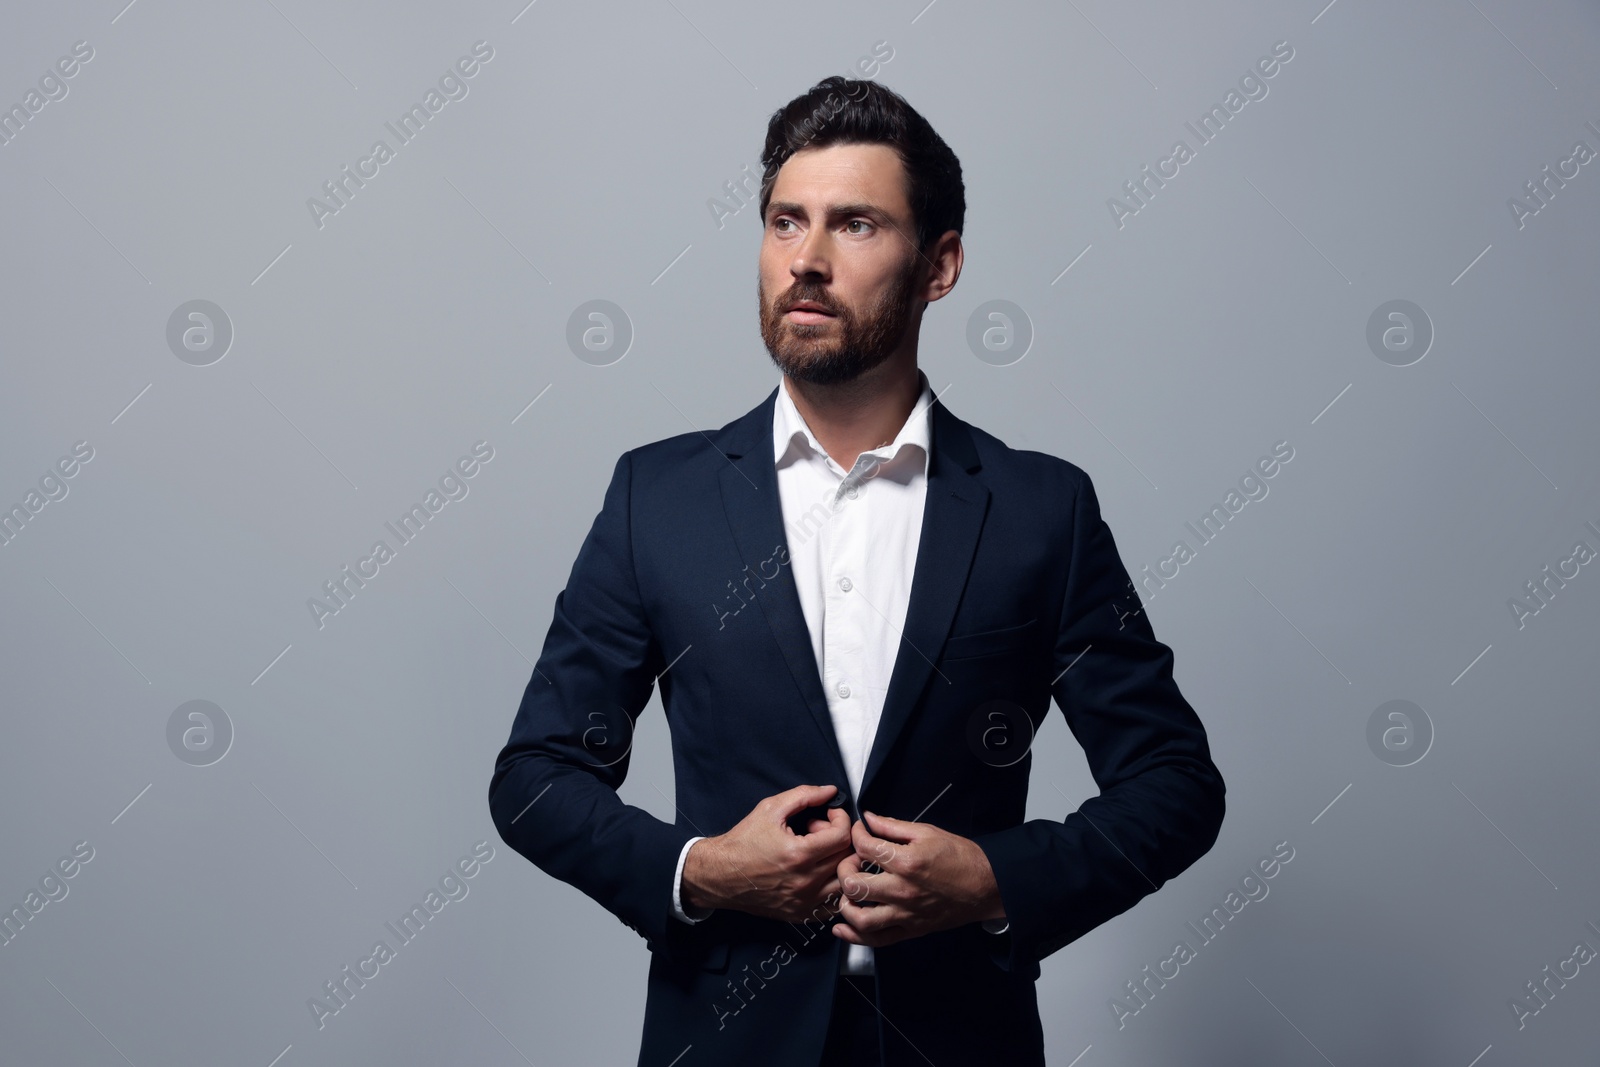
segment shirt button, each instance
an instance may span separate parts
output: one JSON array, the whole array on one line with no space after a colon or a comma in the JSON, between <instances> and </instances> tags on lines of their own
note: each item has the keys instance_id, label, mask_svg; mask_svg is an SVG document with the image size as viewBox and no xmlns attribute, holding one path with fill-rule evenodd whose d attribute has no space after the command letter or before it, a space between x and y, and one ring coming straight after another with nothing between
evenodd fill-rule
<instances>
[{"instance_id":1,"label":"shirt button","mask_svg":"<svg viewBox=\"0 0 1600 1067\"><path fill-rule=\"evenodd\" d=\"M850 689L848 685L841 682L837 687L837 693L842 698L848 698L850 695Z\"/></svg>"},{"instance_id":2,"label":"shirt button","mask_svg":"<svg viewBox=\"0 0 1600 1067\"><path fill-rule=\"evenodd\" d=\"M852 583L848 577L842 577L839 581L839 587L844 591L850 591L853 587Z\"/></svg>"}]
</instances>

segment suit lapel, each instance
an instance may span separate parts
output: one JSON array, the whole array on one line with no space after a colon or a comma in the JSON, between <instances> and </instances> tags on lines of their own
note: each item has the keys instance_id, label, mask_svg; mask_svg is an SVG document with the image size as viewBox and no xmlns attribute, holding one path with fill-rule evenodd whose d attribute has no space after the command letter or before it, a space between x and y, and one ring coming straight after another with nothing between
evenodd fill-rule
<instances>
[{"instance_id":1,"label":"suit lapel","mask_svg":"<svg viewBox=\"0 0 1600 1067\"><path fill-rule=\"evenodd\" d=\"M931 452L923 520L905 623L876 733L863 777L862 799L870 793L876 774L911 717L919 697L932 676L935 685L950 684L933 665L947 637L964 588L988 505L990 490L968 472L979 465L965 422L953 415L936 398L932 407Z\"/></svg>"},{"instance_id":2,"label":"suit lapel","mask_svg":"<svg viewBox=\"0 0 1600 1067\"><path fill-rule=\"evenodd\" d=\"M936 684L948 684L935 675L934 662L947 636L968 575L990 496L988 488L969 473L979 465L967 426L935 399L931 408L931 452L922 525L906 619L874 741L863 777L862 798L869 792L876 773L910 719L919 696L932 676ZM728 522L743 561L755 572L759 562L770 560L777 545L788 546L772 453L773 413L777 395L776 387L763 403L722 430L720 446L729 461L719 472L720 489ZM778 643L801 698L826 744L841 795L848 791L848 782L791 568L784 565L755 598Z\"/></svg>"},{"instance_id":3,"label":"suit lapel","mask_svg":"<svg viewBox=\"0 0 1600 1067\"><path fill-rule=\"evenodd\" d=\"M788 549L772 451L773 414L777 393L776 387L761 405L729 426L722 447L729 461L719 472L720 490L728 522L741 557L752 573L765 580L758 566L773 557L776 546L783 545L786 560ZM756 593L755 601L775 636L801 698L820 734L831 760L834 779L840 797L850 801L848 779L823 690L819 670L790 566L786 565Z\"/></svg>"}]
</instances>

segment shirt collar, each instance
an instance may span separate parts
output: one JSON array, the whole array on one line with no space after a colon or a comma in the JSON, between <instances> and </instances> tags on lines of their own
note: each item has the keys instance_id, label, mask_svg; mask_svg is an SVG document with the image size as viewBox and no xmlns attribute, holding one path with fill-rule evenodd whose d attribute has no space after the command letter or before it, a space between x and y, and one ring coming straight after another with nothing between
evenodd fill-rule
<instances>
[{"instance_id":1,"label":"shirt collar","mask_svg":"<svg viewBox=\"0 0 1600 1067\"><path fill-rule=\"evenodd\" d=\"M816 439L795 404L781 375L774 410L774 463L781 464L793 447L808 448L821 458L827 455ZM879 455L885 462L895 459L906 444L919 447L924 475L927 471L927 462L931 449L931 406L934 398L926 373L919 369L918 377L922 392L896 438L890 444L862 453Z\"/></svg>"}]
</instances>

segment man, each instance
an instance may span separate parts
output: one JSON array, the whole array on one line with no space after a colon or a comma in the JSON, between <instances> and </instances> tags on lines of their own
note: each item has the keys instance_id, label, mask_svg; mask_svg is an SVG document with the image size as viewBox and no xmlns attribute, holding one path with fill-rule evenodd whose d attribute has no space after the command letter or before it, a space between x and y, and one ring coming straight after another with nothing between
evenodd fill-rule
<instances>
[{"instance_id":1,"label":"man","mask_svg":"<svg viewBox=\"0 0 1600 1067\"><path fill-rule=\"evenodd\" d=\"M1044 1064L1035 986L1041 960L1136 903L1210 849L1224 814L1224 787L1199 720L1172 680L1173 653L1152 634L1084 471L1059 458L1010 448L940 405L916 362L922 311L953 288L962 267L963 186L957 157L903 98L872 82L828 78L772 115L766 140L758 294L762 337L783 378L761 405L715 432L684 434L625 452L573 568L489 788L490 811L505 842L553 876L578 887L647 939L652 956L639 1065ZM1055 697L1102 791L1063 820L1024 820L1033 738ZM632 723L659 682L673 743L677 817L671 825L617 798L627 770Z\"/></svg>"}]
</instances>

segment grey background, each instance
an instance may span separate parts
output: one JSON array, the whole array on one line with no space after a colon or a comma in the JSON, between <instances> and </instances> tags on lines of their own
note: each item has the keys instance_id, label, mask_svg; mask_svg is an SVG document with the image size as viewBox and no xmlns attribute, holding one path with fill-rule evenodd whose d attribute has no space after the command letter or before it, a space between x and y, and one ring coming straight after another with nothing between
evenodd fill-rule
<instances>
[{"instance_id":1,"label":"grey background","mask_svg":"<svg viewBox=\"0 0 1600 1067\"><path fill-rule=\"evenodd\" d=\"M1600 523L1592 355L1600 162L1591 162L1520 229L1506 202L1581 139L1600 150L1599 15L1592 4L1478 0L980 5L956 1L763 6L706 2L383 4L98 2L8 9L0 37L0 104L10 107L80 39L95 55L0 153L1 504L10 509L79 440L95 455L0 553L5 743L0 748L0 902L9 910L80 840L95 854L0 954L0 1025L7 1062L81 1064L633 1063L649 955L632 931L501 844L487 813L487 783L576 552L622 450L742 415L778 381L756 329L754 208L717 224L706 202L758 156L770 111L888 41L894 56L876 74L926 115L963 161L969 207L961 284L925 316L921 362L951 410L1013 444L1066 457L1091 473L1129 571L1152 565L1279 440L1295 457L1147 606L1228 783L1229 816L1212 852L1160 892L1047 960L1039 990L1052 1064L1545 1064L1593 1059L1600 974L1591 964L1520 1030L1508 1001L1600 924L1593 699L1600 576L1588 565L1521 629L1506 602ZM319 630L306 604L480 439L495 450L469 488ZM495 849L468 888L321 1030L306 1005L479 840ZM319 230L306 204L481 39L495 51L456 99ZM1109 1005L1282 840L1296 850L1270 887L1122 1028ZM1106 205L1282 39L1295 57L1120 230ZM1061 818L1095 790L1070 734L1056 717L1037 740L1031 817ZM641 719L624 799L670 820L672 785L663 718L655 705ZM1421 305L1437 334L1425 359L1396 368L1367 347L1368 316L1394 298ZM1023 307L1036 335L1025 359L996 367L966 347L968 316L992 298ZM596 367L567 348L567 317L591 298L615 301L635 330L626 358ZM1388 766L1365 740L1373 710L1399 698L1423 707L1437 735L1420 763ZM194 298L218 303L235 331L226 357L197 368L168 348L168 316ZM167 745L173 709L198 698L221 706L235 734L223 760L191 767Z\"/></svg>"}]
</instances>

